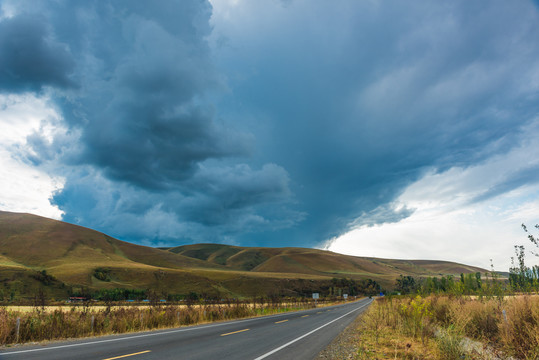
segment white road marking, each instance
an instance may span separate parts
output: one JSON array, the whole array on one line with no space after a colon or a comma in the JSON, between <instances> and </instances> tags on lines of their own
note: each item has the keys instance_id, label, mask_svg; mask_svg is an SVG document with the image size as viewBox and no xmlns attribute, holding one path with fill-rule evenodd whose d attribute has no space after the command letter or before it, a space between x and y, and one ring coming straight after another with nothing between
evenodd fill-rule
<instances>
[{"instance_id":1,"label":"white road marking","mask_svg":"<svg viewBox=\"0 0 539 360\"><path fill-rule=\"evenodd\" d=\"M300 340L325 327L336 321L337 321L346 316L370 304L370 302L368 302L368 303L361 306L325 324L307 333L289 342L263 355L258 357L253 360L260 360L265 358L279 351Z\"/></svg>"},{"instance_id":2,"label":"white road marking","mask_svg":"<svg viewBox=\"0 0 539 360\"><path fill-rule=\"evenodd\" d=\"M137 335L111 339L92 341L88 342L64 345L47 347L35 349L22 350L9 352L0 352L0 356L5 356L24 353L43 351L74 347L104 343L121 341L153 336L164 335L181 332L198 330L227 325L234 323L239 323L265 319L279 317L290 316L291 312L281 314L271 315L263 317L259 317L231 322L199 326L181 329L171 330L170 331L154 332L146 334ZM339 308L341 305L337 305Z\"/></svg>"},{"instance_id":3,"label":"white road marking","mask_svg":"<svg viewBox=\"0 0 539 360\"><path fill-rule=\"evenodd\" d=\"M0 355L3 356L14 354L18 354L30 352L50 350L88 345L92 345L102 343L121 341L134 339L138 338L154 336L171 334L181 332L205 329L213 327L217 327L232 324L229 322L225 323L222 323L203 326L199 326L181 329L144 334L111 339L93 341L89 342L72 344L49 347L43 348L24 350L9 352L0 352ZM257 318L247 319L243 320L239 320L233 323L238 323L251 321L258 320L262 319L262 316ZM289 315L291 314L279 314L277 315L271 315L267 317L275 317Z\"/></svg>"}]
</instances>

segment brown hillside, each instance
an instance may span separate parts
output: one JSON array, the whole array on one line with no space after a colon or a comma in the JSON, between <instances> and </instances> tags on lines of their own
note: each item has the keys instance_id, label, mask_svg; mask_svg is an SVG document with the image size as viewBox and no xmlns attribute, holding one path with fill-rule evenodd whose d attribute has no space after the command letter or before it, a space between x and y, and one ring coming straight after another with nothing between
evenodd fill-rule
<instances>
[{"instance_id":1,"label":"brown hillside","mask_svg":"<svg viewBox=\"0 0 539 360\"><path fill-rule=\"evenodd\" d=\"M418 260L400 260L359 257L345 255L323 250L303 248L252 248L212 244L196 244L182 246L170 249L170 251L187 256L193 256L213 263L218 258L218 263L226 266L231 269L267 273L282 273L328 277L344 277L358 279L371 278L391 286L399 275L426 276L457 275L461 273L478 272L484 273L485 269L446 261Z\"/></svg>"},{"instance_id":2,"label":"brown hillside","mask_svg":"<svg viewBox=\"0 0 539 360\"><path fill-rule=\"evenodd\" d=\"M199 244L160 249L141 246L118 240L99 232L79 226L28 214L13 213L0 211L0 283L6 291L30 295L40 286L39 274L43 269L55 279L47 285L49 293L60 294L70 288L83 286L91 289L120 288L152 289L165 293L185 294L191 292L231 297L276 294L304 293L329 284L332 278L373 279L387 287L392 287L399 275L427 276L452 275L486 270L470 266L445 261L380 259L349 256L322 250L302 248L278 248L242 247L217 244ZM99 278L99 271L107 273L105 280Z\"/></svg>"},{"instance_id":3,"label":"brown hillside","mask_svg":"<svg viewBox=\"0 0 539 360\"><path fill-rule=\"evenodd\" d=\"M149 247L141 246L118 240L96 231L79 226L34 215L5 212L0 211L0 254L14 262L30 267L41 268L53 267L73 263L88 262L96 264L126 264L132 262L158 267L178 268L193 267L218 267L196 259Z\"/></svg>"}]
</instances>

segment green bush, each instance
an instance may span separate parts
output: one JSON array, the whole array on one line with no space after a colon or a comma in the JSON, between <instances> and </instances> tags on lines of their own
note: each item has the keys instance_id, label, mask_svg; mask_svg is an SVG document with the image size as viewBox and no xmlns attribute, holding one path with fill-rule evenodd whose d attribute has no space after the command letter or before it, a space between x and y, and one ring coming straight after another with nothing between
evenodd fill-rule
<instances>
[{"instance_id":1,"label":"green bush","mask_svg":"<svg viewBox=\"0 0 539 360\"><path fill-rule=\"evenodd\" d=\"M108 269L100 268L96 268L94 271L93 276L97 279L103 281L110 282L110 270Z\"/></svg>"},{"instance_id":2,"label":"green bush","mask_svg":"<svg viewBox=\"0 0 539 360\"><path fill-rule=\"evenodd\" d=\"M462 344L463 336L456 331L452 326L447 328L443 328L439 331L438 336L436 339L437 344L440 354L440 359L445 360L458 360L467 358Z\"/></svg>"}]
</instances>

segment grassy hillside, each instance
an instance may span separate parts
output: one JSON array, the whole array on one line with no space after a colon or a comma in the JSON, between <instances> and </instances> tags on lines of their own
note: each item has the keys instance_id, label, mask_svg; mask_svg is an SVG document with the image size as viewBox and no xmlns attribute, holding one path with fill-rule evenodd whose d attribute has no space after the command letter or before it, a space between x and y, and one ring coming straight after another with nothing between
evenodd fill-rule
<instances>
[{"instance_id":1,"label":"grassy hillside","mask_svg":"<svg viewBox=\"0 0 539 360\"><path fill-rule=\"evenodd\" d=\"M196 275L196 269L219 269L217 265L162 250L132 244L115 239L101 233L82 227L33 215L4 212L0 212L0 279L4 284L4 288L20 294L33 294L36 290L35 282L26 280L43 270L54 277L57 281L76 288L85 287L92 289L121 287L128 288L164 288L181 293L203 289L209 292L213 289L213 282L209 279ZM107 269L107 281L101 281L94 276L96 269Z\"/></svg>"},{"instance_id":2,"label":"grassy hillside","mask_svg":"<svg viewBox=\"0 0 539 360\"><path fill-rule=\"evenodd\" d=\"M425 276L457 275L461 273L478 272L485 273L484 269L457 263L444 261L420 260L398 260L350 256L322 250L302 248L272 248L242 247L212 244L194 244L167 249L171 252L207 261L214 264L223 265L230 269L269 273L289 273L329 277L344 277L356 279L369 278L384 282L392 281L400 275Z\"/></svg>"},{"instance_id":3,"label":"grassy hillside","mask_svg":"<svg viewBox=\"0 0 539 360\"><path fill-rule=\"evenodd\" d=\"M112 288L149 289L162 293L185 294L192 292L218 297L232 297L306 293L331 286L332 278L372 279L390 288L398 275L432 276L473 272L486 270L450 262L418 260L414 261L353 257L322 250L299 248L280 248L242 247L214 244L199 244L160 249L127 243L90 229L33 215L0 211L0 300L19 295L30 296L45 286L47 294L57 297L65 296L74 289L86 288L92 290Z\"/></svg>"},{"instance_id":4,"label":"grassy hillside","mask_svg":"<svg viewBox=\"0 0 539 360\"><path fill-rule=\"evenodd\" d=\"M11 260L29 267L42 268L60 266L69 263L89 262L97 264L117 264L140 263L152 266L182 269L186 267L218 267L193 258L175 254L163 250L132 244L118 240L93 230L79 226L28 214L0 212L0 255L7 257Z\"/></svg>"}]
</instances>

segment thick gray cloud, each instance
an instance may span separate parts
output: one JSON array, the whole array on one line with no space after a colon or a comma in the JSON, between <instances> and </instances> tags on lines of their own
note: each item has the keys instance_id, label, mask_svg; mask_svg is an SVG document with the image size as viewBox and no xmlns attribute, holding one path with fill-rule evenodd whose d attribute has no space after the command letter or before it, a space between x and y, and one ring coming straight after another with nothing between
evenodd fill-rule
<instances>
[{"instance_id":1,"label":"thick gray cloud","mask_svg":"<svg viewBox=\"0 0 539 360\"><path fill-rule=\"evenodd\" d=\"M0 18L0 88L5 92L39 91L51 97L61 112L67 132L55 136L52 143L36 133L27 140L34 151L28 159L37 165L47 163L66 179L65 187L51 199L66 213L65 218L132 241L213 241L268 245L312 245L347 231L352 226L398 221L412 214L411 209L396 210L391 204L407 186L429 171L476 165L517 145L522 127L534 120L538 114L539 66L539 17L533 4L525 2L474 4L464 0L449 3L396 1L391 3L346 1L336 4L320 1L215 3L215 10L205 1L60 1L48 2L4 1L13 12ZM494 195L526 183L529 173L493 190ZM16 48L21 58L30 53L36 61L15 61L10 50ZM22 34L21 41L11 41L16 34Z\"/></svg>"},{"instance_id":2,"label":"thick gray cloud","mask_svg":"<svg viewBox=\"0 0 539 360\"><path fill-rule=\"evenodd\" d=\"M283 168L270 164L257 171L245 165L240 165L229 168L203 168L177 191L160 192L156 193L124 182L118 183L104 178L91 169L73 174L62 191L54 196L53 203L66 212L65 220L77 223L83 220L101 229L106 229L125 238L156 244L172 246L180 242L234 242L237 234L248 234L290 227L303 219L304 214L287 209L286 204L290 202L290 192L288 186L288 177ZM84 214L84 219L79 218L77 214Z\"/></svg>"},{"instance_id":3,"label":"thick gray cloud","mask_svg":"<svg viewBox=\"0 0 539 360\"><path fill-rule=\"evenodd\" d=\"M50 200L66 213L63 219L100 229L127 240L160 242L181 239L185 241L223 241L224 236L292 226L303 217L301 212L288 209L293 197L289 189L288 172L275 164L261 164L258 170L240 162L252 155L254 139L252 135L220 117L210 100L227 89L226 85L214 68L206 38L210 33L211 6L206 1L169 1L160 3L123 1L45 2L38 4L23 2L3 2L15 12L1 21L0 51L4 78L11 76L3 85L7 92L40 91L46 89L61 112L67 131L56 133L52 141L37 132L27 138L27 159L34 164L56 169L56 174L66 177L65 187Z\"/></svg>"},{"instance_id":4,"label":"thick gray cloud","mask_svg":"<svg viewBox=\"0 0 539 360\"><path fill-rule=\"evenodd\" d=\"M209 92L219 90L220 81L209 60L209 51L204 38L209 32L208 20L211 10L207 4L200 2L167 2L162 5L142 6L138 3L122 2L105 4L98 2L89 6L76 6L58 9L54 14L70 15L76 22L78 37L69 32L70 28L60 28L67 42L74 43L73 48L79 48L81 89L73 94L74 98L66 98L63 106L65 119L70 125L81 130L82 151L80 161L100 167L110 177L146 188L163 189L170 188L193 175L196 164L208 159L218 159L249 154L250 145L249 135L230 130L223 124L216 123L214 111L205 98ZM61 20L53 18L52 23Z\"/></svg>"},{"instance_id":5,"label":"thick gray cloud","mask_svg":"<svg viewBox=\"0 0 539 360\"><path fill-rule=\"evenodd\" d=\"M63 88L72 87L76 84L69 78L74 69L74 62L67 46L56 41L52 38L44 18L37 16L28 16L22 15L0 21L0 92L17 93L28 91L39 91L45 86L51 86Z\"/></svg>"},{"instance_id":6,"label":"thick gray cloud","mask_svg":"<svg viewBox=\"0 0 539 360\"><path fill-rule=\"evenodd\" d=\"M267 3L255 4L243 3L243 8L227 8L227 15L217 19L213 37L221 66L229 71L235 98L222 104L235 114L250 111L252 116L245 116L246 123L255 124L254 133L263 152L288 170L295 185L292 189L308 210L309 216L302 226L305 231L292 235L309 239L328 238L341 234L367 214L375 213L400 195L405 187L422 176L427 169L445 170L453 166L465 167L482 162L517 145L522 126L534 120L538 113L539 35L539 19L536 8L528 2L475 4L464 1L448 3L430 2L344 2L338 5L321 2L295 1L285 7ZM380 223L399 219L409 213L393 214L384 211L384 216L375 216ZM269 124L258 124L249 119L262 113ZM246 32L243 27L251 27L257 31Z\"/></svg>"}]
</instances>

